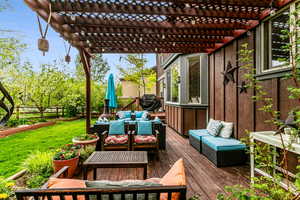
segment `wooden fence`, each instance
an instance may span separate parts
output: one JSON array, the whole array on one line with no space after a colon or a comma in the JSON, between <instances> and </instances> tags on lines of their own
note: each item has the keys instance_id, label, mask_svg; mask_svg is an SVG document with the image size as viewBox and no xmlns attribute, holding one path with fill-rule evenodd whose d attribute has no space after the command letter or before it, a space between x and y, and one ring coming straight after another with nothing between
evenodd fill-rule
<instances>
[{"instance_id":1,"label":"wooden fence","mask_svg":"<svg viewBox=\"0 0 300 200\"><path fill-rule=\"evenodd\" d=\"M65 111L64 107L60 106L57 106L48 108L41 113L38 108L39 107L31 106L17 106L13 114L16 116L16 119L25 118L29 119L40 118L43 116L45 118L55 118L64 117L65 113Z\"/></svg>"}]
</instances>

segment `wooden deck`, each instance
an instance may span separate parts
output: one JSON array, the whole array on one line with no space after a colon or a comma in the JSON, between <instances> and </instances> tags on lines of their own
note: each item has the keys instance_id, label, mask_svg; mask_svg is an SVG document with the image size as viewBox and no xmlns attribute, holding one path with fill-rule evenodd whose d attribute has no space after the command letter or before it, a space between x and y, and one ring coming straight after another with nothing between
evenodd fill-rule
<instances>
[{"instance_id":1,"label":"wooden deck","mask_svg":"<svg viewBox=\"0 0 300 200\"><path fill-rule=\"evenodd\" d=\"M160 153L159 161L150 157L148 169L148 178L155 177L162 177L169 170L173 163L180 158L184 158L188 185L188 198L195 194L201 195L201 200L215 200L218 193L223 192L224 186L229 185L241 184L246 185L250 181L246 178L249 177L249 167L245 166L220 168L215 167L211 162L189 145L188 139L184 138L173 131L172 129L168 128L167 131L167 150ZM137 179L142 179L143 175L143 170L137 169L98 169L97 173L98 175L97 180L114 180ZM90 179L92 177L90 173L89 175Z\"/></svg>"}]
</instances>

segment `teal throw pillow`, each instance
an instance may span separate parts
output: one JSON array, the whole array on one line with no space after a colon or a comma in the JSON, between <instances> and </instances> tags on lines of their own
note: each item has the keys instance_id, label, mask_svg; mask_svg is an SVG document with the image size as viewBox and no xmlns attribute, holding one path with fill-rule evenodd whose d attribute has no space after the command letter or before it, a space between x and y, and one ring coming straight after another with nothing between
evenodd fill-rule
<instances>
[{"instance_id":1,"label":"teal throw pillow","mask_svg":"<svg viewBox=\"0 0 300 200\"><path fill-rule=\"evenodd\" d=\"M152 122L150 121L138 121L137 124L138 124L137 131L137 135L152 135Z\"/></svg>"},{"instance_id":2,"label":"teal throw pillow","mask_svg":"<svg viewBox=\"0 0 300 200\"><path fill-rule=\"evenodd\" d=\"M112 121L110 122L109 131L109 135L124 135L125 133L125 125L124 120L119 120L117 121Z\"/></svg>"}]
</instances>

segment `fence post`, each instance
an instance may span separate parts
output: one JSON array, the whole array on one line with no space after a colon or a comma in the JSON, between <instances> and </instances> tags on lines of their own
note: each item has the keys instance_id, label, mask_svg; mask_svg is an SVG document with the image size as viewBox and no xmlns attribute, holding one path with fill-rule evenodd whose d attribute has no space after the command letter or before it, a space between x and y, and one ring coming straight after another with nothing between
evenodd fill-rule
<instances>
[{"instance_id":1,"label":"fence post","mask_svg":"<svg viewBox=\"0 0 300 200\"><path fill-rule=\"evenodd\" d=\"M64 107L60 108L62 109L62 117L64 117Z\"/></svg>"},{"instance_id":2,"label":"fence post","mask_svg":"<svg viewBox=\"0 0 300 200\"><path fill-rule=\"evenodd\" d=\"M16 113L16 117L18 121L20 117L20 106L17 106Z\"/></svg>"},{"instance_id":3,"label":"fence post","mask_svg":"<svg viewBox=\"0 0 300 200\"><path fill-rule=\"evenodd\" d=\"M57 106L56 108L56 113L58 119L59 117L59 111Z\"/></svg>"}]
</instances>

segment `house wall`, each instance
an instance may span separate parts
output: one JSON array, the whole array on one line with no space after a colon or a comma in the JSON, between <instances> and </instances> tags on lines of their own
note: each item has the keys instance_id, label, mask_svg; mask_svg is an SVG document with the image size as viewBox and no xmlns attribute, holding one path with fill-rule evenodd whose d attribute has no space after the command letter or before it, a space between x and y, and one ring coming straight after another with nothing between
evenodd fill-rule
<instances>
[{"instance_id":1,"label":"house wall","mask_svg":"<svg viewBox=\"0 0 300 200\"><path fill-rule=\"evenodd\" d=\"M139 96L139 91L138 87L134 82L123 80L121 80L122 92L122 97L120 98L134 98ZM149 94L156 94L156 85L155 85L150 89L146 90L146 93ZM144 93L143 88L140 88L140 95L142 96Z\"/></svg>"},{"instance_id":2,"label":"house wall","mask_svg":"<svg viewBox=\"0 0 300 200\"><path fill-rule=\"evenodd\" d=\"M233 66L241 66L238 53L241 48L241 45L247 42L249 44L249 48L255 49L256 42L256 31L254 30L250 36L245 35L210 55L209 56L209 66L210 70L209 81L210 100L209 111L209 117L220 120L234 122L234 136L239 139L247 136L246 131L263 131L276 130L276 127L266 123L265 120L270 119L269 115L258 109L261 107L261 103L254 103L250 98L255 94L253 90L249 89L248 88L247 93L240 93L238 86L239 86L244 79L243 75L245 71L239 68L235 73L234 77L235 79L235 83L231 82L226 85L223 84L224 77L222 73L226 67L229 60ZM257 77L261 79L261 84L265 89L268 94L268 97L272 98L274 103L274 108L281 112L281 119L286 119L289 111L298 104L294 100L290 100L288 97L287 86L292 83L284 79L284 77L273 75L269 78L263 77ZM291 153L289 155L289 167L291 171L296 172L295 167L297 164L297 156ZM259 67L259 62L255 62L260 55L253 52L253 67Z\"/></svg>"}]
</instances>

